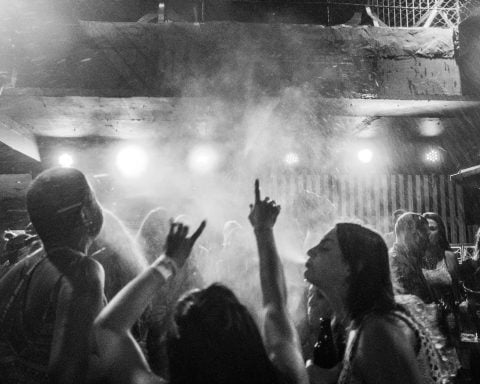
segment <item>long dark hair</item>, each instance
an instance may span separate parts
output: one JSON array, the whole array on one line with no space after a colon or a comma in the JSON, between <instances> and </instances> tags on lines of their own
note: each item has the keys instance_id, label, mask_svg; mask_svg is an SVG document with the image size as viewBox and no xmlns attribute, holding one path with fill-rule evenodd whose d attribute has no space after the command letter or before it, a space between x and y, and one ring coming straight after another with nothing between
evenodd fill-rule
<instances>
[{"instance_id":1,"label":"long dark hair","mask_svg":"<svg viewBox=\"0 0 480 384\"><path fill-rule=\"evenodd\" d=\"M366 314L373 312L386 313L396 307L390 273L388 250L383 238L377 233L358 224L346 223L338 223L335 228L341 252L350 269L349 284L347 294L347 309L348 315L354 322L360 322Z\"/></svg>"},{"instance_id":2,"label":"long dark hair","mask_svg":"<svg viewBox=\"0 0 480 384\"><path fill-rule=\"evenodd\" d=\"M279 377L268 357L263 344L261 336L253 319L248 311L238 300L231 290L221 284L214 284L205 289L192 291L178 301L174 318L176 327L176 335L170 333L167 345L170 373L170 383L175 384L248 384L279 383Z\"/></svg>"},{"instance_id":3,"label":"long dark hair","mask_svg":"<svg viewBox=\"0 0 480 384\"><path fill-rule=\"evenodd\" d=\"M441 216L436 213L432 212L427 212L422 215L425 219L429 219L433 220L437 223L439 236L439 245L441 249L445 251L447 250L451 250L449 241L448 240L446 231L446 227L441 217Z\"/></svg>"}]
</instances>

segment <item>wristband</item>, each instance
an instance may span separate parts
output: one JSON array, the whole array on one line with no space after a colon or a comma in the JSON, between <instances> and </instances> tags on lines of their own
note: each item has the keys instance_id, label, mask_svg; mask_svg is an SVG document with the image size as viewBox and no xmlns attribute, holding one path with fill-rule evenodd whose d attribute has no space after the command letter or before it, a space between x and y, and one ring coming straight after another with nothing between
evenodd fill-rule
<instances>
[{"instance_id":1,"label":"wristband","mask_svg":"<svg viewBox=\"0 0 480 384\"><path fill-rule=\"evenodd\" d=\"M167 280L172 276L176 274L178 270L178 266L176 265L175 261L163 255L159 259L154 267L157 270L161 273L165 280Z\"/></svg>"},{"instance_id":2,"label":"wristband","mask_svg":"<svg viewBox=\"0 0 480 384\"><path fill-rule=\"evenodd\" d=\"M273 227L262 226L260 227L254 227L254 232L256 233L269 232L273 232Z\"/></svg>"}]
</instances>

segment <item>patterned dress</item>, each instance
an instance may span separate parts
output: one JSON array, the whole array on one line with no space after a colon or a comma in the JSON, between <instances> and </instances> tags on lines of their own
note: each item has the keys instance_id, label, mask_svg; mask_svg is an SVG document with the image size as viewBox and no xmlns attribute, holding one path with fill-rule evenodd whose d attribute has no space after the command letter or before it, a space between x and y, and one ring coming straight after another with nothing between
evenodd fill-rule
<instances>
[{"instance_id":1,"label":"patterned dress","mask_svg":"<svg viewBox=\"0 0 480 384\"><path fill-rule=\"evenodd\" d=\"M394 310L385 316L393 321L397 320L404 322L414 333L416 337L416 345L411 346L416 352L416 359L425 384L446 384L454 382L456 372L459 367L458 357L454 356L447 356L445 349L445 340L435 325L436 317L421 300L413 296L409 295L396 298L406 310ZM371 319L371 316L379 316L371 314L366 316L358 327L350 330L343 362L343 368L339 379L338 384L358 384L363 383L352 368L358 345L359 337L365 324Z\"/></svg>"}]
</instances>

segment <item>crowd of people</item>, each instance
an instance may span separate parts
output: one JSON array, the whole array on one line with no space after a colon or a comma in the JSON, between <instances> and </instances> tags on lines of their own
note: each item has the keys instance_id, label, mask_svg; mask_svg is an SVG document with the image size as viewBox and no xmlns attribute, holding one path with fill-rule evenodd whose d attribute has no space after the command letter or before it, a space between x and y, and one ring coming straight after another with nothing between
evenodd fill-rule
<instances>
[{"instance_id":1,"label":"crowd of people","mask_svg":"<svg viewBox=\"0 0 480 384\"><path fill-rule=\"evenodd\" d=\"M294 285L284 268L282 241L274 236L281 207L268 197L261 198L259 180L255 181L253 199L248 216L257 250L244 246L250 240L244 227L233 219L225 224L223 242L218 251L224 256L213 264L215 271L202 271L197 264L204 258L215 258L214 251L200 240L207 224L205 220L193 231L179 218L170 221L166 210L158 208L147 214L136 234L131 233L114 214L101 207L84 174L74 168L54 168L43 172L32 182L27 194L27 208L31 224L21 239L9 233L7 254L0 270L0 383L111 383L233 384L434 383L480 383L480 269L476 258L460 264L450 248L444 223L437 213L394 212L395 232L384 236L358 223L340 222L325 230L309 220L298 220L295 225L304 235L300 247L310 244L303 274L295 269ZM324 368L311 358L318 328L325 318L332 324L336 359L333 367ZM298 315L288 304L293 285L304 290ZM225 254L241 253L240 263L225 263ZM246 275L256 275L257 284L248 284ZM224 276L220 282L211 283L212 277ZM325 211L317 214L324 217L331 215Z\"/></svg>"}]
</instances>

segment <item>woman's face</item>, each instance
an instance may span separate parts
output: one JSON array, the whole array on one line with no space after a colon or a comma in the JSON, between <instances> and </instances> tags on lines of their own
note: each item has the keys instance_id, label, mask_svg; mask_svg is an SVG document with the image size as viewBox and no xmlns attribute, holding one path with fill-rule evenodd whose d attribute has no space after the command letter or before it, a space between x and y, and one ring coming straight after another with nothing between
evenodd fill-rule
<instances>
[{"instance_id":1,"label":"woman's face","mask_svg":"<svg viewBox=\"0 0 480 384\"><path fill-rule=\"evenodd\" d=\"M328 298L328 293L345 289L345 283L348 276L348 266L344 260L339 245L335 227L323 237L318 245L310 249L307 253L309 257L306 263L306 270L304 275L307 280L318 288Z\"/></svg>"}]
</instances>

